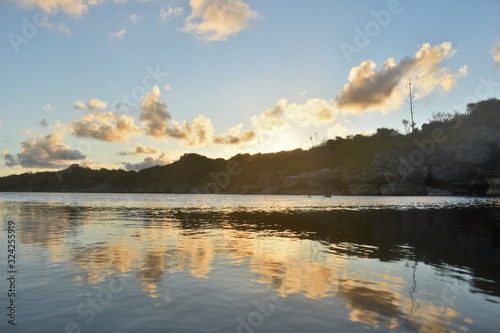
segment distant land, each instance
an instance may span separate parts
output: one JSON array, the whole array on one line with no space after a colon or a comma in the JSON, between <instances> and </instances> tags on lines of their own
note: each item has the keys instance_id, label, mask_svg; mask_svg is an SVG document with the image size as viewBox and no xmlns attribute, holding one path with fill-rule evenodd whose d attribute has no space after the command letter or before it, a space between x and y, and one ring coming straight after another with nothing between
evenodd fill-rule
<instances>
[{"instance_id":1,"label":"distant land","mask_svg":"<svg viewBox=\"0 0 500 333\"><path fill-rule=\"evenodd\" d=\"M212 159L196 154L185 154L177 161L165 166L157 166L139 171L111 170L94 170L73 165L63 171L30 173L0 177L0 191L51 192L87 192L114 193L119 192L146 193L219 193L242 194L296 194L319 195L483 195L500 196L500 100L490 99L467 105L466 113L434 113L428 123L408 134L402 134L393 129L379 128L375 134L368 136L358 135L332 139L317 143L308 150L299 149L265 154L239 154L228 159Z\"/></svg>"}]
</instances>

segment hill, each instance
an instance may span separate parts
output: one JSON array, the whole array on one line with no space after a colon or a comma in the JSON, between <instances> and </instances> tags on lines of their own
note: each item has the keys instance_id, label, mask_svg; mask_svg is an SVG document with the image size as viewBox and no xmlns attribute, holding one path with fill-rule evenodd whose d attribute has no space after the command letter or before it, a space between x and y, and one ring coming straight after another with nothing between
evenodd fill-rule
<instances>
[{"instance_id":1,"label":"hill","mask_svg":"<svg viewBox=\"0 0 500 333\"><path fill-rule=\"evenodd\" d=\"M55 172L28 173L0 178L0 191L97 192L197 193L301 194L400 195L500 195L500 101L495 98L467 105L466 113L436 113L420 130L404 135L393 129L381 128L371 136L356 135L328 140L307 150L300 149L266 154L239 154L229 159L212 159L196 154L186 154L172 164L137 171L111 170L94 170L73 165L67 169Z\"/></svg>"}]
</instances>

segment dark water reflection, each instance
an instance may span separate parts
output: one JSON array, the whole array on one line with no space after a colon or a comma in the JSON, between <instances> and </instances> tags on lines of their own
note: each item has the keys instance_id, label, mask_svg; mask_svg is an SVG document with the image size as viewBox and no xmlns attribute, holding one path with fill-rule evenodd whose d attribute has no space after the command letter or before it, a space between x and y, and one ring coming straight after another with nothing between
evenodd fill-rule
<instances>
[{"instance_id":1,"label":"dark water reflection","mask_svg":"<svg viewBox=\"0 0 500 333\"><path fill-rule=\"evenodd\" d=\"M0 213L2 217L1 246L6 249L6 221L13 220L18 224L19 282L19 324L24 326L23 332L63 331L68 322L75 322L79 330L90 332L214 332L339 331L450 332L474 331L500 332L500 208L496 200L475 198L352 198L288 197L155 195L23 194L1 194ZM102 301L93 316L85 303L90 296ZM124 290L114 293L110 285L119 278L124 280ZM7 290L6 282L0 281L0 289ZM113 296L109 302L103 295ZM0 328L7 327L4 319Z\"/></svg>"}]
</instances>

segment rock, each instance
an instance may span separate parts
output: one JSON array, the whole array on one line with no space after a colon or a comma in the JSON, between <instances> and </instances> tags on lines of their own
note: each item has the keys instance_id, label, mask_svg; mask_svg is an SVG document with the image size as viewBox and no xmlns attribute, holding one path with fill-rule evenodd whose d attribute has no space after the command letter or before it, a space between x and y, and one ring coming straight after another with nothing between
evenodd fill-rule
<instances>
[{"instance_id":1,"label":"rock","mask_svg":"<svg viewBox=\"0 0 500 333\"><path fill-rule=\"evenodd\" d=\"M331 190L327 189L329 188L321 187L317 187L319 188L308 189L306 193L305 193L301 193L303 194L318 195L326 195L331 193Z\"/></svg>"},{"instance_id":2,"label":"rock","mask_svg":"<svg viewBox=\"0 0 500 333\"><path fill-rule=\"evenodd\" d=\"M380 169L396 171L399 165L399 157L400 153L396 150L386 150L388 151L383 151L376 154L371 164L371 168L380 168Z\"/></svg>"},{"instance_id":3,"label":"rock","mask_svg":"<svg viewBox=\"0 0 500 333\"><path fill-rule=\"evenodd\" d=\"M351 195L376 195L380 194L379 187L377 184L369 183L356 183L352 184L347 185L347 193Z\"/></svg>"},{"instance_id":4,"label":"rock","mask_svg":"<svg viewBox=\"0 0 500 333\"><path fill-rule=\"evenodd\" d=\"M498 131L498 127L485 127L481 132L481 134L484 138L485 142L490 143L495 143L496 145L500 145L500 132Z\"/></svg>"},{"instance_id":5,"label":"rock","mask_svg":"<svg viewBox=\"0 0 500 333\"><path fill-rule=\"evenodd\" d=\"M243 194L256 194L268 187L265 185L243 185L240 189L240 193Z\"/></svg>"},{"instance_id":6,"label":"rock","mask_svg":"<svg viewBox=\"0 0 500 333\"><path fill-rule=\"evenodd\" d=\"M351 175L344 175L342 178L342 182L346 184L350 184L358 182L361 180L361 175L359 174L355 174Z\"/></svg>"},{"instance_id":7,"label":"rock","mask_svg":"<svg viewBox=\"0 0 500 333\"><path fill-rule=\"evenodd\" d=\"M452 196L453 194L447 190L434 188L428 187L427 190L427 195L430 196Z\"/></svg>"},{"instance_id":8,"label":"rock","mask_svg":"<svg viewBox=\"0 0 500 333\"><path fill-rule=\"evenodd\" d=\"M380 187L380 193L383 195L387 195L410 196L420 196L427 195L427 187L418 185L396 184L387 184Z\"/></svg>"},{"instance_id":9,"label":"rock","mask_svg":"<svg viewBox=\"0 0 500 333\"><path fill-rule=\"evenodd\" d=\"M395 173L385 168L373 167L372 166L365 174L363 178L365 182L371 183L382 184L386 184L391 181L398 180L399 182L400 178L400 177L394 178Z\"/></svg>"},{"instance_id":10,"label":"rock","mask_svg":"<svg viewBox=\"0 0 500 333\"><path fill-rule=\"evenodd\" d=\"M437 141L434 137L419 136L413 144L376 153L368 169L362 172L355 172L341 168L333 170L325 169L285 177L283 173L268 173L260 175L257 185L245 186L237 190L241 193L282 194L314 194L329 195L333 194L356 195L423 195L438 196L461 195L500 195L500 133L497 128L483 128L482 132L469 137L462 137L453 141L445 139Z\"/></svg>"},{"instance_id":11,"label":"rock","mask_svg":"<svg viewBox=\"0 0 500 333\"><path fill-rule=\"evenodd\" d=\"M338 183L338 182L341 178L343 174L343 170L337 169L330 171L329 169L328 171L318 175L318 177L321 183L326 184L333 184Z\"/></svg>"},{"instance_id":12,"label":"rock","mask_svg":"<svg viewBox=\"0 0 500 333\"><path fill-rule=\"evenodd\" d=\"M500 194L500 177L490 177L492 178L487 178L487 182L489 186L488 191L487 189L486 195L493 196L499 196Z\"/></svg>"},{"instance_id":13,"label":"rock","mask_svg":"<svg viewBox=\"0 0 500 333\"><path fill-rule=\"evenodd\" d=\"M428 177L428 167L424 165L416 167L418 166L413 167L409 173L400 181L403 183L407 183L411 184L420 185L422 186L426 184L426 181Z\"/></svg>"},{"instance_id":14,"label":"rock","mask_svg":"<svg viewBox=\"0 0 500 333\"><path fill-rule=\"evenodd\" d=\"M342 176L343 172L342 170L331 170L327 168L318 171L302 173L294 176L289 176L284 179L284 183L287 184L334 184L338 183Z\"/></svg>"},{"instance_id":15,"label":"rock","mask_svg":"<svg viewBox=\"0 0 500 333\"><path fill-rule=\"evenodd\" d=\"M430 173L432 178L439 182L454 182L463 179L463 175L459 161L463 152L459 150L455 147L449 146L439 146L436 150L434 156L433 163L430 169Z\"/></svg>"},{"instance_id":16,"label":"rock","mask_svg":"<svg viewBox=\"0 0 500 333\"><path fill-rule=\"evenodd\" d=\"M465 153L465 160L469 163L473 165L484 165L488 163L492 158L496 145L494 142L488 142L487 136L481 136L472 142L467 148L468 148Z\"/></svg>"},{"instance_id":17,"label":"rock","mask_svg":"<svg viewBox=\"0 0 500 333\"><path fill-rule=\"evenodd\" d=\"M279 172L271 172L267 173L259 174L258 178L257 185L275 185L280 184L283 180L285 173L281 171Z\"/></svg>"},{"instance_id":18,"label":"rock","mask_svg":"<svg viewBox=\"0 0 500 333\"><path fill-rule=\"evenodd\" d=\"M264 195L281 194L281 189L277 186L273 185L273 186L268 187L258 193L259 194Z\"/></svg>"},{"instance_id":19,"label":"rock","mask_svg":"<svg viewBox=\"0 0 500 333\"><path fill-rule=\"evenodd\" d=\"M451 185L453 186L448 186L447 185L446 190L450 192L454 195L459 196L466 196L470 195L470 190L461 186Z\"/></svg>"},{"instance_id":20,"label":"rock","mask_svg":"<svg viewBox=\"0 0 500 333\"><path fill-rule=\"evenodd\" d=\"M387 184L380 186L380 194L385 196L396 195L396 184Z\"/></svg>"},{"instance_id":21,"label":"rock","mask_svg":"<svg viewBox=\"0 0 500 333\"><path fill-rule=\"evenodd\" d=\"M327 168L313 172L307 172L283 178L281 183L274 185L274 187L264 189L259 193L264 194L271 194L275 193L286 194L308 194L321 195L338 193L345 188L345 183L341 180L343 172L342 170L331 170Z\"/></svg>"}]
</instances>

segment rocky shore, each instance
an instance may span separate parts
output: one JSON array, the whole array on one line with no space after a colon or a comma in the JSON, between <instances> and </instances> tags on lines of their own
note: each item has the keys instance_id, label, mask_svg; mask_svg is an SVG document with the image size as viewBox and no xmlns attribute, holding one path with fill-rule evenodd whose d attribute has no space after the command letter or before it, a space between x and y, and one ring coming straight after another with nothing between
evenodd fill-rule
<instances>
[{"instance_id":1,"label":"rocky shore","mask_svg":"<svg viewBox=\"0 0 500 333\"><path fill-rule=\"evenodd\" d=\"M442 195L481 195L496 196L500 195L500 134L496 128L485 128L473 141L464 141L449 145L436 143L432 141L419 142L414 145L380 152L376 154L368 170L358 173L351 173L344 169L326 169L289 176L285 176L283 172L261 174L257 183L230 189L229 193L258 194L295 194L328 195L427 195L435 196Z\"/></svg>"}]
</instances>

